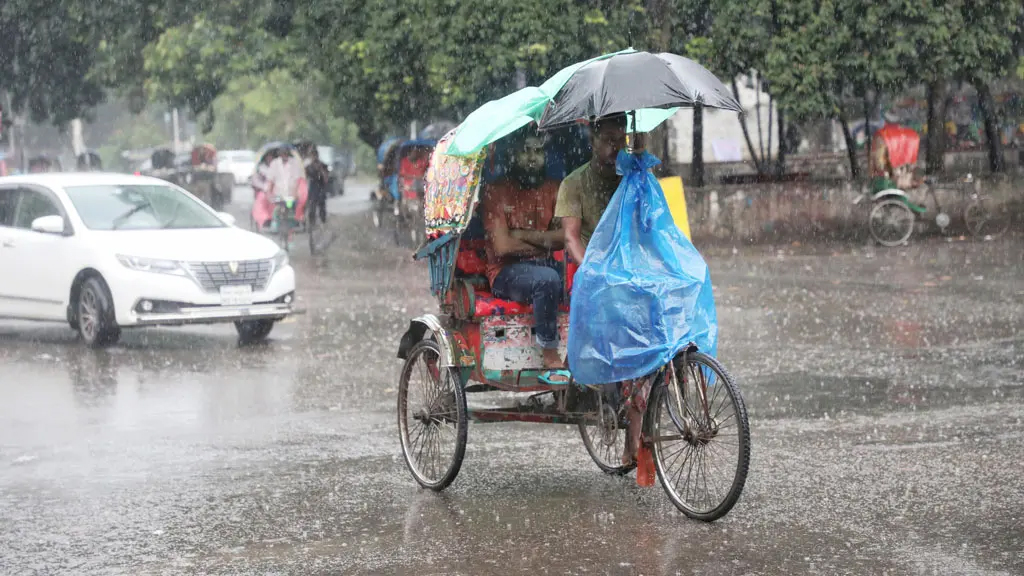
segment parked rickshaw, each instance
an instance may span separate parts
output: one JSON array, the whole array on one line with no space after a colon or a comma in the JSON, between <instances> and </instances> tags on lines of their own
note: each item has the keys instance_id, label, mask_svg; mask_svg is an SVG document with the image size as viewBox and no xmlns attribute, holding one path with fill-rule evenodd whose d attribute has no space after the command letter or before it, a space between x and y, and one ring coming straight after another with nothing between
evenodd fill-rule
<instances>
[{"instance_id":1,"label":"parked rickshaw","mask_svg":"<svg viewBox=\"0 0 1024 576\"><path fill-rule=\"evenodd\" d=\"M481 107L442 139L433 152L427 176L424 213L427 242L415 255L429 262L431 293L437 298L441 313L414 318L399 343L398 357L404 361L398 381L398 425L403 456L415 480L423 487L440 492L453 482L461 467L467 442L468 422L528 422L578 425L585 449L602 472L623 475L636 468L639 485L652 486L656 474L673 504L689 517L711 522L727 513L738 500L746 479L750 453L748 419L740 391L724 367L711 354L690 341L667 356L664 364L642 378L651 384L636 461L625 465L621 456L627 440L626 407L618 381L583 384L574 377L564 384L542 383L542 354L532 335L534 324L531 306L494 297L484 275L483 234L476 208L486 169L500 139L532 121L542 130L565 128L581 121L629 111L632 127L630 154L645 159L640 136L683 106L701 105L736 111L741 109L719 80L697 64L677 56L627 50L570 66L541 86L527 88ZM611 98L589 98L587 74L600 75L594 64L626 73L617 84L624 90ZM469 407L467 394L490 391L532 393L528 401L497 408ZM671 78L648 73L650 60L669 56L677 68ZM560 253L553 254L566 263L566 301L572 300L577 265ZM562 352L570 339L568 307L562 305L558 321ZM568 85L585 103L557 97ZM682 234L679 230L654 229L647 234ZM581 269L588 270L589 251Z\"/></svg>"},{"instance_id":2,"label":"parked rickshaw","mask_svg":"<svg viewBox=\"0 0 1024 576\"><path fill-rule=\"evenodd\" d=\"M872 135L872 154L869 162L871 203L868 219L870 235L880 244L891 247L906 244L913 232L916 222L931 218L941 232L946 232L952 224L952 219L939 200L936 190L939 186L935 177L915 178L921 136L913 129L893 123L887 123ZM1011 221L1006 206L999 205L985 194L978 181L969 174L949 187L954 188L963 211L964 225L973 236L983 238L996 236L1006 232ZM908 193L916 190L924 195L925 203L920 204L912 200Z\"/></svg>"},{"instance_id":3,"label":"parked rickshaw","mask_svg":"<svg viewBox=\"0 0 1024 576\"><path fill-rule=\"evenodd\" d=\"M402 244L406 239L416 248L423 242L423 219L422 210L424 190L424 180L431 154L436 144L436 140L420 139L397 142L387 150L381 164L381 184L375 199L374 212L374 224L380 228L384 220L383 215L390 210L394 218L394 232L396 243Z\"/></svg>"}]
</instances>

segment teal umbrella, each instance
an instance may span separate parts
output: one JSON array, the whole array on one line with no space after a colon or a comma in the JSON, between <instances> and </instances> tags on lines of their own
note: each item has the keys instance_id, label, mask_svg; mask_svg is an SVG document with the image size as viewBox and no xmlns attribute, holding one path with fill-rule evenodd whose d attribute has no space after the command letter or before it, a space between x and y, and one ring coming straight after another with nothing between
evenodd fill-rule
<instances>
[{"instance_id":1,"label":"teal umbrella","mask_svg":"<svg viewBox=\"0 0 1024 576\"><path fill-rule=\"evenodd\" d=\"M603 55L564 68L538 87L527 87L502 98L488 102L469 115L457 129L454 140L446 153L457 156L471 156L493 142L532 122L540 122L545 111L562 89L580 69L593 63L623 55L636 54L637 50L629 49ZM673 115L679 107L663 108L648 108L636 110L636 132L647 132L653 129Z\"/></svg>"}]
</instances>

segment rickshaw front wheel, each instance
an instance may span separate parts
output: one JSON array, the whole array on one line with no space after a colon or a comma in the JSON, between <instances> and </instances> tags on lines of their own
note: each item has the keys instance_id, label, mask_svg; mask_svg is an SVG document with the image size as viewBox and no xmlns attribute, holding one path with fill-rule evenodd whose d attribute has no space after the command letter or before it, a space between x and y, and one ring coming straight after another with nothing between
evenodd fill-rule
<instances>
[{"instance_id":1,"label":"rickshaw front wheel","mask_svg":"<svg viewBox=\"0 0 1024 576\"><path fill-rule=\"evenodd\" d=\"M423 487L440 492L453 482L461 468L467 442L468 420L465 394L457 368L441 366L440 348L433 339L425 339L413 346L408 355L400 375L398 394L398 420L401 444L406 463L415 480Z\"/></svg>"},{"instance_id":2,"label":"rickshaw front wheel","mask_svg":"<svg viewBox=\"0 0 1024 576\"><path fill-rule=\"evenodd\" d=\"M651 392L645 419L645 436L651 444L656 471L663 487L673 504L688 517L709 522L720 518L730 511L741 495L749 469L750 443L748 415L738 387L723 366L713 358L697 351L679 355L673 362L674 376L667 370Z\"/></svg>"},{"instance_id":3,"label":"rickshaw front wheel","mask_svg":"<svg viewBox=\"0 0 1024 576\"><path fill-rule=\"evenodd\" d=\"M621 458L625 447L627 432L622 416L621 410L616 410L614 406L598 389L587 387L586 392L590 397L588 402L590 410L578 424L582 440L587 451L596 465L604 472L611 475L625 475L635 468L637 464L621 465Z\"/></svg>"}]
</instances>

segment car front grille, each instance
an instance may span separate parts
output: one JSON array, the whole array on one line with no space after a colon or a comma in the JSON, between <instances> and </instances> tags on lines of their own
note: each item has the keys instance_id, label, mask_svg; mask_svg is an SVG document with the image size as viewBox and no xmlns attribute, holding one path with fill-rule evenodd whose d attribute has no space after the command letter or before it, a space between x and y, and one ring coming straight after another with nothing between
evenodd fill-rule
<instances>
[{"instance_id":1,"label":"car front grille","mask_svg":"<svg viewBox=\"0 0 1024 576\"><path fill-rule=\"evenodd\" d=\"M210 292L218 291L222 286L250 285L255 292L264 289L271 274L273 265L270 259L230 262L189 262L189 269L204 290Z\"/></svg>"}]
</instances>

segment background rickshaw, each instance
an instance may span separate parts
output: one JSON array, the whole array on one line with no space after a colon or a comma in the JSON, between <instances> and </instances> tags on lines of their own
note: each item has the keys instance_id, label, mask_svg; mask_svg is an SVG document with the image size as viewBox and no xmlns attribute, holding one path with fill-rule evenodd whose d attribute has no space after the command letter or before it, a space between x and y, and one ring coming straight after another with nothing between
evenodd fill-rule
<instances>
[{"instance_id":1,"label":"background rickshaw","mask_svg":"<svg viewBox=\"0 0 1024 576\"><path fill-rule=\"evenodd\" d=\"M374 201L373 214L375 227L383 226L384 214L390 210L394 218L394 234L396 243L401 244L407 240L416 248L423 242L423 219L422 212L424 185L424 180L431 154L437 142L429 139L395 141L385 152L379 166L381 178Z\"/></svg>"},{"instance_id":2,"label":"background rickshaw","mask_svg":"<svg viewBox=\"0 0 1024 576\"><path fill-rule=\"evenodd\" d=\"M230 200L233 177L228 181L226 175L222 178L217 169L217 150L212 144L204 143L193 147L190 154L188 167L184 174L179 175L180 184L191 193L216 210L222 210L225 204Z\"/></svg>"},{"instance_id":3,"label":"background rickshaw","mask_svg":"<svg viewBox=\"0 0 1024 576\"><path fill-rule=\"evenodd\" d=\"M394 161L388 162L391 151L401 144L404 140L400 138L391 138L384 141L377 149L377 169L378 181L377 185L370 193L370 199L373 205L371 212L373 219L374 226L378 228L382 227L384 214L389 212L394 198L391 193L390 183L394 180L395 170Z\"/></svg>"},{"instance_id":4,"label":"background rickshaw","mask_svg":"<svg viewBox=\"0 0 1024 576\"><path fill-rule=\"evenodd\" d=\"M872 135L872 151L869 162L871 203L868 219L870 233L878 243L890 247L904 245L913 233L916 222L932 214L937 227L943 232L947 231L953 221L944 209L936 193L937 182L934 177L926 177L918 181L915 177L920 145L920 135L913 129L893 123L887 123ZM963 207L964 225L974 237L992 237L1003 233L1008 229L1010 220L1007 208L998 205L984 194L978 181L969 174L954 184L959 200ZM926 202L930 201L932 208L912 201L907 191L923 186Z\"/></svg>"},{"instance_id":5,"label":"background rickshaw","mask_svg":"<svg viewBox=\"0 0 1024 576\"><path fill-rule=\"evenodd\" d=\"M301 157L292 144L285 142L269 142L260 147L256 154L257 162L252 182L254 187L254 201L250 216L250 229L262 233L268 229L261 224L269 221L269 232L278 237L279 244L287 251L291 250L295 232L305 230L308 220L305 216L306 203L306 185L304 171L300 178L295 197L275 195L273 201L265 196L262 190L256 188L261 179L254 177L265 165L271 152L281 149L287 150L293 162L300 168L303 164ZM310 242L311 253L316 251L315 239L311 237Z\"/></svg>"},{"instance_id":6,"label":"background rickshaw","mask_svg":"<svg viewBox=\"0 0 1024 576\"><path fill-rule=\"evenodd\" d=\"M587 384L574 380L554 385L541 382L542 355L532 335L534 323L531 306L493 297L484 274L482 225L475 214L481 183L488 179L503 137L534 120L542 129L571 128L575 122L554 121L544 124L556 95L575 72L590 63L622 54L645 54L629 50L574 65L538 88L529 88L483 106L437 143L428 172L425 205L427 244L415 253L418 259L428 259L431 290L442 312L413 318L399 345L398 357L404 361L398 384L398 422L402 450L409 470L421 486L438 492L450 485L459 472L465 452L469 421L557 423L577 425L585 448L602 472L622 475L637 467L637 483L652 486L656 474L673 504L688 516L710 522L727 513L741 496L749 464L749 424L739 389L719 362L691 343L669 357L659 370L647 375L652 385L644 418L638 461L625 465L620 458L626 441L626 411L620 389L614 382ZM490 391L533 393L528 401L498 408L469 407L466 394ZM633 143L637 157L643 156L637 132L647 131L671 115L674 109L632 111ZM714 77L705 83L701 104L737 111L740 107ZM565 172L588 158L568 135L563 137ZM558 318L561 346L568 341L569 321L564 305ZM665 207L658 220L675 228L654 231L682 235ZM572 296L575 264L566 261L566 293ZM705 472L703 481L684 469L687 462ZM710 468L725 472L725 478L707 480ZM620 99L623 111L638 108L628 99ZM639 169L623 178L646 178ZM671 100L672 106L684 106L693 101ZM593 116L605 116L610 112L599 109Z\"/></svg>"}]
</instances>

